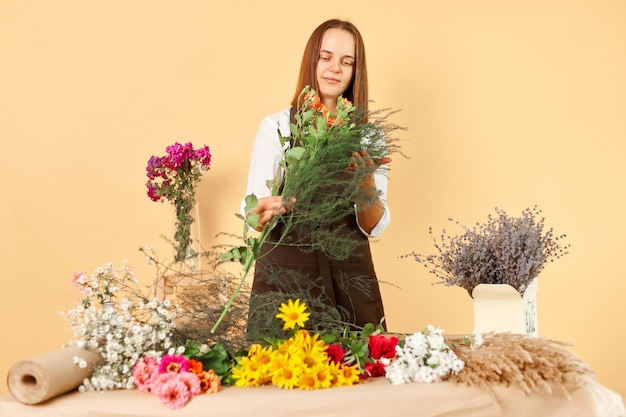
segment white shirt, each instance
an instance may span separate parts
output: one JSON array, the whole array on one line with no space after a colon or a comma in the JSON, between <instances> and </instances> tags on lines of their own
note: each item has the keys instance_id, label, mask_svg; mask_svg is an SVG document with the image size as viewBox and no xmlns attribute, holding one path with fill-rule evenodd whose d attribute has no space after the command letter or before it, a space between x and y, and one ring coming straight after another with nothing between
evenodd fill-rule
<instances>
[{"instance_id":1,"label":"white shirt","mask_svg":"<svg viewBox=\"0 0 626 417\"><path fill-rule=\"evenodd\" d=\"M284 152L290 147L288 142L282 148L277 129L279 129L282 136L290 136L290 107L280 112L265 117L261 122L253 143L247 186L246 195L254 194L258 198L266 197L271 195L271 191L267 185L267 181L274 179L280 168L279 164L284 156ZM381 235L390 222L390 214L386 199L387 183L386 166L382 165L375 173L375 181L384 209L384 214L369 234L359 227L366 236L375 237ZM245 198L241 204L241 212L245 215Z\"/></svg>"}]
</instances>

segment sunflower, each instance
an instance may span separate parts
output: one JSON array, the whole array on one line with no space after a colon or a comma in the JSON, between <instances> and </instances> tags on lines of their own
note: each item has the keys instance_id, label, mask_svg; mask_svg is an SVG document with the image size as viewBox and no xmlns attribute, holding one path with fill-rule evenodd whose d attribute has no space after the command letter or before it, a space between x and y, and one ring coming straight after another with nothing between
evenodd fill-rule
<instances>
[{"instance_id":1,"label":"sunflower","mask_svg":"<svg viewBox=\"0 0 626 417\"><path fill-rule=\"evenodd\" d=\"M276 317L283 320L284 322L283 330L292 329L296 326L303 327L305 322L309 319L310 313L306 312L306 304L301 304L298 298L294 303L291 299L288 300L288 304L282 303L279 309L279 314L276 315Z\"/></svg>"}]
</instances>

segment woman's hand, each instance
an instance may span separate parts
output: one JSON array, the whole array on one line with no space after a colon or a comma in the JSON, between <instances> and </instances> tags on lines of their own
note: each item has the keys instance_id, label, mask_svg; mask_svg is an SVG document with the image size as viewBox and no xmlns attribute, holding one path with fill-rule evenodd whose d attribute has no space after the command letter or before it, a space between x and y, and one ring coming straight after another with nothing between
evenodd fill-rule
<instances>
[{"instance_id":1,"label":"woman's hand","mask_svg":"<svg viewBox=\"0 0 626 417\"><path fill-rule=\"evenodd\" d=\"M351 160L348 166L348 170L353 172L360 171L364 169L368 169L372 174L382 165L390 163L393 160L389 157L384 157L380 159L375 159L371 158L367 151L363 150L360 152L353 152Z\"/></svg>"},{"instance_id":2,"label":"woman's hand","mask_svg":"<svg viewBox=\"0 0 626 417\"><path fill-rule=\"evenodd\" d=\"M259 215L258 225L256 229L257 231L261 231L267 222L268 222L275 216L284 214L291 211L296 200L295 198L291 198L287 204L284 203L281 196L270 196L268 197L263 197L258 199L256 208L252 213Z\"/></svg>"},{"instance_id":3,"label":"woman's hand","mask_svg":"<svg viewBox=\"0 0 626 417\"><path fill-rule=\"evenodd\" d=\"M381 165L390 163L393 160L389 157L384 157L380 159L376 159L371 158L367 151L363 150L360 152L354 152L350 162L348 165L348 170L354 172L366 170L370 174L365 176L360 188L363 190L370 189L375 186L374 173Z\"/></svg>"},{"instance_id":4,"label":"woman's hand","mask_svg":"<svg viewBox=\"0 0 626 417\"><path fill-rule=\"evenodd\" d=\"M374 173L381 165L390 163L392 158L386 157L376 160L372 158L366 151L362 150L361 152L354 152L348 166L348 170L354 172L367 170L363 180L360 185L360 190L363 196L363 201L357 205L357 215L358 221L364 231L369 234L378 223L384 214L384 207L378 198L378 192L375 181Z\"/></svg>"}]
</instances>

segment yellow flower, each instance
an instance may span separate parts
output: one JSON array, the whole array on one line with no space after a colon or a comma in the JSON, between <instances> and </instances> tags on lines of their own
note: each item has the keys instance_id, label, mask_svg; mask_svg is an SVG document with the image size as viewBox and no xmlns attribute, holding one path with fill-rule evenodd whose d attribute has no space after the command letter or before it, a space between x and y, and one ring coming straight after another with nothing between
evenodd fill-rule
<instances>
[{"instance_id":1,"label":"yellow flower","mask_svg":"<svg viewBox=\"0 0 626 417\"><path fill-rule=\"evenodd\" d=\"M258 366L257 362L250 359L249 357L245 356L238 360L238 364L233 368L232 375L235 380L235 385L240 387L253 386L260 386L259 379L260 375L258 371Z\"/></svg>"},{"instance_id":2,"label":"yellow flower","mask_svg":"<svg viewBox=\"0 0 626 417\"><path fill-rule=\"evenodd\" d=\"M298 382L298 388L308 390L320 389L320 383L317 377L317 372L310 369L306 369L300 376Z\"/></svg>"},{"instance_id":3,"label":"yellow flower","mask_svg":"<svg viewBox=\"0 0 626 417\"><path fill-rule=\"evenodd\" d=\"M309 345L302 346L302 358L305 363L309 368L313 368L319 366L323 364L329 364L330 359L324 348L324 344L320 341Z\"/></svg>"},{"instance_id":4,"label":"yellow flower","mask_svg":"<svg viewBox=\"0 0 626 417\"><path fill-rule=\"evenodd\" d=\"M310 313L306 312L306 304L301 304L298 298L294 303L291 299L288 300L288 304L282 303L279 309L279 313L276 317L283 320L284 322L283 330L294 329L296 325L303 328L305 322L309 319Z\"/></svg>"},{"instance_id":5,"label":"yellow flower","mask_svg":"<svg viewBox=\"0 0 626 417\"><path fill-rule=\"evenodd\" d=\"M273 351L272 346L263 348L259 346L252 351L254 356L251 358L255 363L258 369L258 381L259 385L265 385L271 383L271 378L270 367L272 359Z\"/></svg>"},{"instance_id":6,"label":"yellow flower","mask_svg":"<svg viewBox=\"0 0 626 417\"><path fill-rule=\"evenodd\" d=\"M261 345L255 344L250 347L247 356L240 358L237 365L233 370L233 377L236 379L235 386L257 386L271 383L270 367L272 356L272 347L263 348Z\"/></svg>"},{"instance_id":7,"label":"yellow flower","mask_svg":"<svg viewBox=\"0 0 626 417\"><path fill-rule=\"evenodd\" d=\"M303 371L302 361L296 360L288 355L281 355L277 354L273 358L271 366L272 370L272 383L280 388L291 389L297 386L299 378Z\"/></svg>"},{"instance_id":8,"label":"yellow flower","mask_svg":"<svg viewBox=\"0 0 626 417\"><path fill-rule=\"evenodd\" d=\"M359 381L360 372L357 365L349 366L344 365L340 365L338 369L337 380L337 386L348 385L350 386Z\"/></svg>"},{"instance_id":9,"label":"yellow flower","mask_svg":"<svg viewBox=\"0 0 626 417\"><path fill-rule=\"evenodd\" d=\"M321 366L320 366L315 369L318 384L318 388L327 388L331 387L332 381L332 377L330 367L327 363Z\"/></svg>"},{"instance_id":10,"label":"yellow flower","mask_svg":"<svg viewBox=\"0 0 626 417\"><path fill-rule=\"evenodd\" d=\"M332 387L340 386L339 379L340 370L341 364L330 361L328 365L328 375L329 385Z\"/></svg>"}]
</instances>

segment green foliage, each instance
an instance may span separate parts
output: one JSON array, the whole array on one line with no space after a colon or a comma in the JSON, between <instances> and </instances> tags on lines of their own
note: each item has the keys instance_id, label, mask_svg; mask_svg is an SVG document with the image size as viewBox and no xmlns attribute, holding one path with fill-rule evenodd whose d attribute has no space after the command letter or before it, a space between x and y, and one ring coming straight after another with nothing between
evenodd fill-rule
<instances>
[{"instance_id":1,"label":"green foliage","mask_svg":"<svg viewBox=\"0 0 626 417\"><path fill-rule=\"evenodd\" d=\"M326 332L322 334L322 340L327 344L338 344L347 351L343 358L346 363L350 365L358 365L360 369L363 369L366 363L371 360L368 345L370 335L377 333L384 333L385 331L381 324L376 325L372 323L367 323L362 330L354 330L347 326L344 328L343 332L339 333L331 331Z\"/></svg>"},{"instance_id":2,"label":"green foliage","mask_svg":"<svg viewBox=\"0 0 626 417\"><path fill-rule=\"evenodd\" d=\"M322 250L331 259L345 260L358 244L350 233L338 233L334 229L339 221L354 213L354 206L369 207L379 199L378 191L364 191L360 185L373 173L373 169L360 169L352 171L348 169L353 153L365 151L375 161L379 161L396 149L391 132L400 128L385 119L393 112L383 111L376 114L355 107L339 96L335 115L329 114L313 90L305 88L301 94L301 104L295 115L296 123L291 124L291 136L280 138L282 145L291 143L281 164L283 169L282 196L284 201L296 198L291 211L282 216L283 230L282 237L275 243L286 245L293 244L300 245L304 251ZM291 242L285 239L293 230L304 230L308 232L306 242Z\"/></svg>"}]
</instances>

